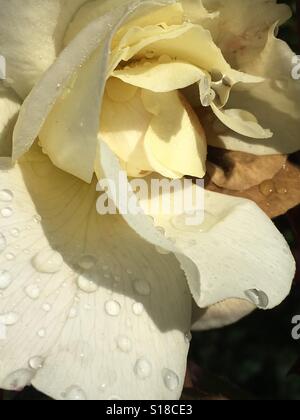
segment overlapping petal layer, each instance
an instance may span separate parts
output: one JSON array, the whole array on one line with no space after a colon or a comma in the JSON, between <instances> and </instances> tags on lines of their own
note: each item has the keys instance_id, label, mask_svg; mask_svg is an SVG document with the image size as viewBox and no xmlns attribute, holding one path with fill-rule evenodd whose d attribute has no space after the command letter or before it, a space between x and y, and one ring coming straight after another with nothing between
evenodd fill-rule
<instances>
[{"instance_id":1,"label":"overlapping petal layer","mask_svg":"<svg viewBox=\"0 0 300 420\"><path fill-rule=\"evenodd\" d=\"M30 383L46 394L57 399L179 399L183 384L188 346L186 335L190 328L191 312L191 297L183 274L174 256L162 254L131 230L120 216L100 216L96 211L96 182L89 185L55 168L37 148L33 148L16 167L0 173L0 259L1 263L0 280L0 316L1 328L0 349L0 388L18 390Z\"/></svg>"}]
</instances>

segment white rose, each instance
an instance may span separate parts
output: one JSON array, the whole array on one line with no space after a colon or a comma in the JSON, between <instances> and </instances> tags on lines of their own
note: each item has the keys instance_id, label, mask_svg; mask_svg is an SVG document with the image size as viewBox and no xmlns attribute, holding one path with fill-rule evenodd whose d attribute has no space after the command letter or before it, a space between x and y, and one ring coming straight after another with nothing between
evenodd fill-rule
<instances>
[{"instance_id":1,"label":"white rose","mask_svg":"<svg viewBox=\"0 0 300 420\"><path fill-rule=\"evenodd\" d=\"M118 182L119 171L125 168L129 176L161 176L174 179L189 175L200 178L204 176L207 144L258 154L290 153L299 150L299 84L290 77L293 54L285 44L274 37L275 27L289 16L288 8L273 1L253 0L199 1L59 0L0 0L0 52L7 60L7 78L0 87L0 148L1 162L0 183L0 323L5 327L6 336L0 347L0 388L19 389L30 383L55 399L175 399L180 397L184 379L193 300L197 305L193 316L194 328L204 329L233 323L257 307L267 309L275 307L288 295L295 271L294 260L285 240L264 213L251 201L205 192L206 217L202 226L187 226L178 218L161 214L148 218L144 214L99 216L96 211L96 178L106 177ZM140 200L139 205L144 209L149 203ZM199 119L191 105L198 107Z\"/></svg>"}]
</instances>

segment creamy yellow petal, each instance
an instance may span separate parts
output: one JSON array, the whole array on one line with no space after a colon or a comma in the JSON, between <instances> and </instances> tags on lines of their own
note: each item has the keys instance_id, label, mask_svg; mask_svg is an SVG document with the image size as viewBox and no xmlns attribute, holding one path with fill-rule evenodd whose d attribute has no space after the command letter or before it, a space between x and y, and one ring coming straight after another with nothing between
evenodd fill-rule
<instances>
[{"instance_id":1,"label":"creamy yellow petal","mask_svg":"<svg viewBox=\"0 0 300 420\"><path fill-rule=\"evenodd\" d=\"M131 67L127 67L123 69L114 70L113 75L127 83L156 92L168 92L187 87L199 81L203 77L205 73L195 66L188 63L177 61L173 61L169 56L165 55L160 57L159 61L151 62L137 63ZM165 59L166 63L163 62Z\"/></svg>"},{"instance_id":2,"label":"creamy yellow petal","mask_svg":"<svg viewBox=\"0 0 300 420\"><path fill-rule=\"evenodd\" d=\"M170 0L157 0L153 1L145 0L141 0L144 4L142 13L139 13L131 18L128 23L124 24L115 35L112 46L115 46L129 29L136 26L140 27L144 27L148 25L160 24L175 25L183 23L183 10L181 4L179 3L168 4ZM137 0L94 0L86 3L76 14L73 20L69 26L63 43L66 45L71 42L80 31L94 20L98 18L120 6L137 3Z\"/></svg>"},{"instance_id":3,"label":"creamy yellow petal","mask_svg":"<svg viewBox=\"0 0 300 420\"><path fill-rule=\"evenodd\" d=\"M255 203L248 200L205 191L205 217L203 223L199 223L199 219L195 219L193 225L187 223L191 217L190 213L178 216L170 214L150 214L154 220L154 224L143 212L137 215L125 214L124 218L130 226L147 240L175 253L186 273L193 296L198 305L203 308L231 298L244 299L262 309L270 309L281 303L289 294L295 273L295 262L287 242L263 211L258 208ZM99 162L105 174L118 185L119 163L107 146L103 145ZM151 208L149 200L141 200L136 197L137 205L146 210Z\"/></svg>"},{"instance_id":4,"label":"creamy yellow petal","mask_svg":"<svg viewBox=\"0 0 300 420\"><path fill-rule=\"evenodd\" d=\"M19 0L11 0L7 1L1 1L0 14L0 50L2 55L6 57L7 63L7 75L9 82L15 91L24 99L30 92L33 87L39 80L43 74L53 63L62 49L63 39L66 30L74 14L87 0L27 0L23 2Z\"/></svg>"},{"instance_id":5,"label":"creamy yellow petal","mask_svg":"<svg viewBox=\"0 0 300 420\"><path fill-rule=\"evenodd\" d=\"M193 320L192 331L203 331L220 328L227 326L236 322L247 316L255 310L256 306L249 302L245 300L239 299L228 299L224 301L208 307L209 308L202 309L195 305L194 304L193 311Z\"/></svg>"},{"instance_id":6,"label":"creamy yellow petal","mask_svg":"<svg viewBox=\"0 0 300 420\"><path fill-rule=\"evenodd\" d=\"M0 85L0 156L11 157L12 149L12 136L14 125L17 119L20 107L20 98L10 89Z\"/></svg>"},{"instance_id":7,"label":"creamy yellow petal","mask_svg":"<svg viewBox=\"0 0 300 420\"><path fill-rule=\"evenodd\" d=\"M145 106L149 112L154 111L154 115L151 122L148 130L145 136L145 147L155 158L160 164L169 169L185 175L195 176L200 178L204 176L206 171L205 162L206 162L207 150L205 134L199 121L189 106L180 95L177 91L173 92L159 94L144 90L142 96Z\"/></svg>"},{"instance_id":8,"label":"creamy yellow petal","mask_svg":"<svg viewBox=\"0 0 300 420\"><path fill-rule=\"evenodd\" d=\"M118 87L119 97L124 98L125 92L129 90L131 93L131 86L124 83L116 79L111 79L106 89L106 93L104 97L100 123L100 136L105 141L121 160L128 164L145 171L153 170L147 158L144 148L144 136L148 129L152 116L145 108L141 99L141 90L137 88L133 98L127 96L128 100L118 100L114 93L114 88Z\"/></svg>"},{"instance_id":9,"label":"creamy yellow petal","mask_svg":"<svg viewBox=\"0 0 300 420\"><path fill-rule=\"evenodd\" d=\"M228 130L221 133L215 133L208 137L209 144L219 147L250 153L261 155L276 154L287 154L297 152L300 148L300 142L299 138L300 124L299 108L300 96L300 82L292 77L295 64L295 55L286 43L275 38L274 33L275 27L270 29L268 41L265 48L259 56L247 65L247 70L255 74L265 77L266 79L263 83L241 90L233 88L229 103L229 107L238 107L243 103L243 108L255 115L263 125L271 129L274 135L268 142L262 141L258 141L254 142L245 137L240 136L233 132Z\"/></svg>"},{"instance_id":10,"label":"creamy yellow petal","mask_svg":"<svg viewBox=\"0 0 300 420\"><path fill-rule=\"evenodd\" d=\"M228 127L232 130L238 133L251 138L258 139L267 139L273 136L273 134L270 130L262 128L257 121L254 115L246 111L239 109L229 109L225 110L223 109L219 109L216 105L212 104L211 106L213 111L217 117L224 125Z\"/></svg>"},{"instance_id":11,"label":"creamy yellow petal","mask_svg":"<svg viewBox=\"0 0 300 420\"><path fill-rule=\"evenodd\" d=\"M231 70L229 65L224 58L220 50L215 44L209 32L200 26L185 22L184 24L171 26L163 25L149 26L145 28L136 27L129 30L112 53L110 68L112 72L122 60L127 61L136 56L139 58L150 58L159 57L166 55L194 65L206 71L212 71L216 69L225 74L230 75Z\"/></svg>"},{"instance_id":12,"label":"creamy yellow petal","mask_svg":"<svg viewBox=\"0 0 300 420\"><path fill-rule=\"evenodd\" d=\"M59 170L36 148L28 153L16 166L8 171L0 171L0 186L12 192L10 204L13 212L9 218L0 218L0 232L6 237L6 247L0 255L1 273L0 319L5 326L6 338L0 342L0 387L15 391L30 384L50 397L60 400L106 400L118 398L126 400L159 399L180 399L184 380L189 343L185 338L191 324L191 297L180 266L173 255L163 255L130 228L119 215L100 216L96 210L96 180L90 185ZM173 380L168 386L170 373ZM6 270L8 277L4 276L2 270Z\"/></svg>"}]
</instances>

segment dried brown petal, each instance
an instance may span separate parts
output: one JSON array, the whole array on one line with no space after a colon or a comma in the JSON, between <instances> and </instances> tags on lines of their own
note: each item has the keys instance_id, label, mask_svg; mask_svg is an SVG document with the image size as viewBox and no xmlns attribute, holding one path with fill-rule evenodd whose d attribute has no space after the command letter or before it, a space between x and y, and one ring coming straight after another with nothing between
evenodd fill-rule
<instances>
[{"instance_id":1,"label":"dried brown petal","mask_svg":"<svg viewBox=\"0 0 300 420\"><path fill-rule=\"evenodd\" d=\"M283 155L262 156L258 156L246 153L230 151L214 148L209 148L207 171L213 183L222 188L238 191L244 191L273 178L282 168L286 162L287 157Z\"/></svg>"},{"instance_id":2,"label":"dried brown petal","mask_svg":"<svg viewBox=\"0 0 300 420\"><path fill-rule=\"evenodd\" d=\"M236 191L225 188L220 188L208 177L207 179L206 188L210 190L225 194L247 198L257 203L265 212L269 217L274 218L284 214L290 209L296 206L300 203L300 166L288 161L280 171L270 180L265 181L259 185L253 187L244 191Z\"/></svg>"}]
</instances>

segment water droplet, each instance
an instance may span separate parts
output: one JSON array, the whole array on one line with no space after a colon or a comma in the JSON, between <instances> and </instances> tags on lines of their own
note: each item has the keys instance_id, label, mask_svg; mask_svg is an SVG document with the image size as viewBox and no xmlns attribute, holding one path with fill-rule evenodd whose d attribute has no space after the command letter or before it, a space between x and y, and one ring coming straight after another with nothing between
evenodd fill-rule
<instances>
[{"instance_id":1,"label":"water droplet","mask_svg":"<svg viewBox=\"0 0 300 420\"><path fill-rule=\"evenodd\" d=\"M43 304L42 308L44 312L49 312L51 311L52 307L50 304L46 303L44 304Z\"/></svg>"},{"instance_id":2,"label":"water droplet","mask_svg":"<svg viewBox=\"0 0 300 420\"><path fill-rule=\"evenodd\" d=\"M185 333L184 338L186 343L189 344L192 340L192 334L189 330L189 332Z\"/></svg>"},{"instance_id":3,"label":"water droplet","mask_svg":"<svg viewBox=\"0 0 300 420\"><path fill-rule=\"evenodd\" d=\"M5 189L4 189L0 191L0 201L5 202L12 202L14 196L12 192L12 191Z\"/></svg>"},{"instance_id":4,"label":"water droplet","mask_svg":"<svg viewBox=\"0 0 300 420\"><path fill-rule=\"evenodd\" d=\"M182 231L195 233L196 232L203 232L201 233L207 232L213 228L218 222L218 218L214 215L206 211L204 213L201 217L201 213L196 212L192 214L185 213L181 215L174 217L171 222L174 228Z\"/></svg>"},{"instance_id":5,"label":"water droplet","mask_svg":"<svg viewBox=\"0 0 300 420\"><path fill-rule=\"evenodd\" d=\"M98 285L94 282L85 277L86 276L80 275L77 280L77 284L78 288L84 292L89 294L91 293L95 293L98 289Z\"/></svg>"},{"instance_id":6,"label":"water droplet","mask_svg":"<svg viewBox=\"0 0 300 420\"><path fill-rule=\"evenodd\" d=\"M145 53L145 57L148 59L153 59L155 56L155 51L151 50L147 50Z\"/></svg>"},{"instance_id":7,"label":"water droplet","mask_svg":"<svg viewBox=\"0 0 300 420\"><path fill-rule=\"evenodd\" d=\"M85 255L81 257L78 262L78 266L84 270L89 270L95 266L97 262L97 259L93 256L89 255Z\"/></svg>"},{"instance_id":8,"label":"water droplet","mask_svg":"<svg viewBox=\"0 0 300 420\"><path fill-rule=\"evenodd\" d=\"M122 400L122 398L116 395L113 395L109 397L108 400Z\"/></svg>"},{"instance_id":9,"label":"water droplet","mask_svg":"<svg viewBox=\"0 0 300 420\"><path fill-rule=\"evenodd\" d=\"M144 305L141 303L134 303L132 307L133 313L137 316L139 316L143 314L144 310Z\"/></svg>"},{"instance_id":10,"label":"water droplet","mask_svg":"<svg viewBox=\"0 0 300 420\"><path fill-rule=\"evenodd\" d=\"M10 218L13 214L13 209L9 207L7 207L2 209L1 208L1 213L2 217L6 218Z\"/></svg>"},{"instance_id":11,"label":"water droplet","mask_svg":"<svg viewBox=\"0 0 300 420\"><path fill-rule=\"evenodd\" d=\"M142 296L149 296L151 292L151 287L148 281L143 279L141 280L136 280L134 283L134 288L136 292L137 293Z\"/></svg>"},{"instance_id":12,"label":"water droplet","mask_svg":"<svg viewBox=\"0 0 300 420\"><path fill-rule=\"evenodd\" d=\"M83 401L87 400L87 397L85 393L80 387L75 385L68 388L62 395L65 400L69 400L71 401L75 400L79 401Z\"/></svg>"},{"instance_id":13,"label":"water droplet","mask_svg":"<svg viewBox=\"0 0 300 420\"><path fill-rule=\"evenodd\" d=\"M44 329L40 329L37 333L38 337L43 338L46 336L46 330Z\"/></svg>"},{"instance_id":14,"label":"water droplet","mask_svg":"<svg viewBox=\"0 0 300 420\"><path fill-rule=\"evenodd\" d=\"M7 241L5 237L1 232L0 235L0 253L4 251L7 245Z\"/></svg>"},{"instance_id":15,"label":"water droplet","mask_svg":"<svg viewBox=\"0 0 300 420\"><path fill-rule=\"evenodd\" d=\"M44 359L40 356L37 356L30 358L28 362L29 367L34 370L38 370L42 368L44 363Z\"/></svg>"},{"instance_id":16,"label":"water droplet","mask_svg":"<svg viewBox=\"0 0 300 420\"><path fill-rule=\"evenodd\" d=\"M269 299L266 293L260 290L254 289L252 289L245 292L246 297L250 299L252 303L261 309L267 309L269 305Z\"/></svg>"},{"instance_id":17,"label":"water droplet","mask_svg":"<svg viewBox=\"0 0 300 420\"><path fill-rule=\"evenodd\" d=\"M176 373L171 370L167 369L164 369L163 372L163 380L166 387L168 389L171 391L175 391L178 388L179 384L179 379Z\"/></svg>"},{"instance_id":18,"label":"water droplet","mask_svg":"<svg viewBox=\"0 0 300 420\"><path fill-rule=\"evenodd\" d=\"M12 278L9 272L4 270L3 270L1 271L0 272L0 290L4 290L9 287L12 282Z\"/></svg>"},{"instance_id":19,"label":"water droplet","mask_svg":"<svg viewBox=\"0 0 300 420\"><path fill-rule=\"evenodd\" d=\"M130 339L128 337L124 336L119 336L116 341L118 349L123 352L125 353L129 353L132 349L132 343Z\"/></svg>"},{"instance_id":20,"label":"water droplet","mask_svg":"<svg viewBox=\"0 0 300 420\"><path fill-rule=\"evenodd\" d=\"M274 192L275 188L274 182L271 180L267 181L264 181L259 187L260 191L264 196L268 197Z\"/></svg>"},{"instance_id":21,"label":"water droplet","mask_svg":"<svg viewBox=\"0 0 300 420\"><path fill-rule=\"evenodd\" d=\"M33 284L31 285L30 285L25 288L25 292L27 296L31 299L35 300L39 298L40 294L40 290L38 286Z\"/></svg>"},{"instance_id":22,"label":"water droplet","mask_svg":"<svg viewBox=\"0 0 300 420\"><path fill-rule=\"evenodd\" d=\"M134 369L135 374L141 379L145 379L149 377L150 376L152 372L152 368L151 364L147 359L143 358L140 358L136 363Z\"/></svg>"},{"instance_id":23,"label":"water droplet","mask_svg":"<svg viewBox=\"0 0 300 420\"><path fill-rule=\"evenodd\" d=\"M10 232L12 236L16 238L17 237L20 235L20 230L16 228L15 228L10 231Z\"/></svg>"},{"instance_id":24,"label":"water droplet","mask_svg":"<svg viewBox=\"0 0 300 420\"><path fill-rule=\"evenodd\" d=\"M76 307L72 307L69 312L69 318L72 319L76 318L78 315L78 309Z\"/></svg>"},{"instance_id":25,"label":"water droplet","mask_svg":"<svg viewBox=\"0 0 300 420\"><path fill-rule=\"evenodd\" d=\"M288 190L286 186L282 185L276 185L276 192L281 195L287 194L288 192Z\"/></svg>"},{"instance_id":26,"label":"water droplet","mask_svg":"<svg viewBox=\"0 0 300 420\"><path fill-rule=\"evenodd\" d=\"M170 254L170 251L167 250L161 247L157 246L155 248L158 253L162 255L166 255Z\"/></svg>"},{"instance_id":27,"label":"water droplet","mask_svg":"<svg viewBox=\"0 0 300 420\"><path fill-rule=\"evenodd\" d=\"M33 221L38 224L41 223L42 219L43 218L39 215L35 215L33 218Z\"/></svg>"},{"instance_id":28,"label":"water droplet","mask_svg":"<svg viewBox=\"0 0 300 420\"><path fill-rule=\"evenodd\" d=\"M7 253L5 256L8 261L11 261L15 259L15 254L11 253Z\"/></svg>"},{"instance_id":29,"label":"water droplet","mask_svg":"<svg viewBox=\"0 0 300 420\"><path fill-rule=\"evenodd\" d=\"M8 326L12 326L16 324L19 318L19 316L17 313L13 312L8 312L10 313L1 314L0 317L0 324L2 324Z\"/></svg>"},{"instance_id":30,"label":"water droplet","mask_svg":"<svg viewBox=\"0 0 300 420\"><path fill-rule=\"evenodd\" d=\"M7 376L3 383L3 388L12 391L20 391L30 384L35 374L35 372L31 371L28 369L21 369L14 372Z\"/></svg>"},{"instance_id":31,"label":"water droplet","mask_svg":"<svg viewBox=\"0 0 300 420\"><path fill-rule=\"evenodd\" d=\"M32 262L34 267L38 272L45 273L55 273L59 271L62 267L63 263L63 259L61 255L57 252L56 252L49 248L40 252L34 257Z\"/></svg>"},{"instance_id":32,"label":"water droplet","mask_svg":"<svg viewBox=\"0 0 300 420\"><path fill-rule=\"evenodd\" d=\"M121 306L117 301L113 300L110 300L105 303L105 312L110 316L115 316L113 317L119 316L121 310Z\"/></svg>"}]
</instances>

